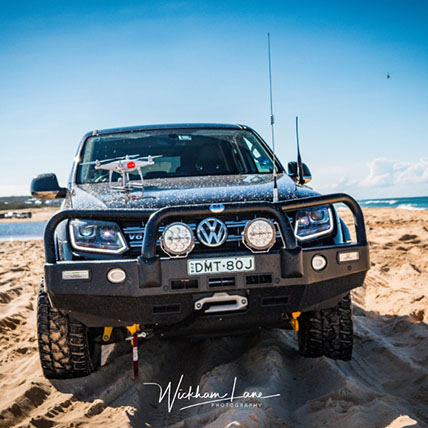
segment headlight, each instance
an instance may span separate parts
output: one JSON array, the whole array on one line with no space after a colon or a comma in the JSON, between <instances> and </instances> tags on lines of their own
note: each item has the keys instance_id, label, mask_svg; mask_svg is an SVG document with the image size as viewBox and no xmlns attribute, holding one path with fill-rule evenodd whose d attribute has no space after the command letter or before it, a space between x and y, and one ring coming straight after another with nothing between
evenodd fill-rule
<instances>
[{"instance_id":1,"label":"headlight","mask_svg":"<svg viewBox=\"0 0 428 428\"><path fill-rule=\"evenodd\" d=\"M112 254L120 254L127 250L128 247L118 225L113 222L89 220L82 220L74 219L69 222L69 228L72 246L76 249L88 252L96 252Z\"/></svg>"},{"instance_id":2,"label":"headlight","mask_svg":"<svg viewBox=\"0 0 428 428\"><path fill-rule=\"evenodd\" d=\"M333 219L332 213L330 208L326 206L320 206L322 207L317 207L299 210L296 214L295 230L295 234L298 239L303 241L304 240L313 239L320 236L328 234L332 231L334 227L332 217Z\"/></svg>"},{"instance_id":3,"label":"headlight","mask_svg":"<svg viewBox=\"0 0 428 428\"><path fill-rule=\"evenodd\" d=\"M243 241L246 246L253 250L259 251L268 250L275 244L276 240L276 228L274 224L270 221L264 218L257 218L252 220L247 223L243 232Z\"/></svg>"},{"instance_id":4,"label":"headlight","mask_svg":"<svg viewBox=\"0 0 428 428\"><path fill-rule=\"evenodd\" d=\"M161 239L161 247L168 255L177 256L185 256L193 249L194 245L194 238L192 230L188 225L183 223L177 222L178 223L173 223L165 227Z\"/></svg>"}]
</instances>

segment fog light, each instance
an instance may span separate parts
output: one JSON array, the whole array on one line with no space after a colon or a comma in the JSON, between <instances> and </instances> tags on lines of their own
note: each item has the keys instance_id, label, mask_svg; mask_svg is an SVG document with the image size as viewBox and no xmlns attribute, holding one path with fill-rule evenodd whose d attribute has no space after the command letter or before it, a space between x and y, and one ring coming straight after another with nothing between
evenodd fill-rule
<instances>
[{"instance_id":1,"label":"fog light","mask_svg":"<svg viewBox=\"0 0 428 428\"><path fill-rule=\"evenodd\" d=\"M89 279L89 271L87 270L75 270L73 271L63 271L62 274L62 279L65 280L74 280L78 279L87 280Z\"/></svg>"},{"instance_id":2,"label":"fog light","mask_svg":"<svg viewBox=\"0 0 428 428\"><path fill-rule=\"evenodd\" d=\"M161 238L161 247L168 255L173 256L185 256L193 250L194 246L194 242L193 231L187 224L179 222L175 222L165 227L164 231Z\"/></svg>"},{"instance_id":3,"label":"fog light","mask_svg":"<svg viewBox=\"0 0 428 428\"><path fill-rule=\"evenodd\" d=\"M326 266L327 264L327 262L326 258L320 255L315 255L312 259L312 266L315 271L319 271L323 270Z\"/></svg>"},{"instance_id":4,"label":"fog light","mask_svg":"<svg viewBox=\"0 0 428 428\"><path fill-rule=\"evenodd\" d=\"M275 244L276 240L276 229L274 224L270 220L263 218L257 218L252 220L247 223L242 234L244 244L248 247L253 250L260 251L268 251Z\"/></svg>"},{"instance_id":5,"label":"fog light","mask_svg":"<svg viewBox=\"0 0 428 428\"><path fill-rule=\"evenodd\" d=\"M124 281L126 279L126 275L125 271L119 268L114 268L109 271L107 275L108 280L112 283L120 283Z\"/></svg>"},{"instance_id":6,"label":"fog light","mask_svg":"<svg viewBox=\"0 0 428 428\"><path fill-rule=\"evenodd\" d=\"M338 259L339 263L349 262L351 261L355 261L359 260L359 253L358 251L354 251L352 252L343 252L338 254Z\"/></svg>"}]
</instances>

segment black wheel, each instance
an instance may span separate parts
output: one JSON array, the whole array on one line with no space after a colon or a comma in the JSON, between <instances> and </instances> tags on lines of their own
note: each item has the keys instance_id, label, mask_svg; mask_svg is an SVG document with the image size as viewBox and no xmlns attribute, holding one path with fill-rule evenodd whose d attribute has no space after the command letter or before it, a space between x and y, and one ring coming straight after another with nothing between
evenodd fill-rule
<instances>
[{"instance_id":1,"label":"black wheel","mask_svg":"<svg viewBox=\"0 0 428 428\"><path fill-rule=\"evenodd\" d=\"M76 321L72 321L68 316L64 315L57 309L52 307L50 303L47 295L42 286L40 286L38 297L37 325L38 335L38 342L41 365L45 376L50 379L60 379L81 377L89 374L95 370L101 363L101 346L97 344L89 337L87 327L81 323Z\"/></svg>"},{"instance_id":2,"label":"black wheel","mask_svg":"<svg viewBox=\"0 0 428 428\"><path fill-rule=\"evenodd\" d=\"M314 311L302 313L299 319L298 343L299 345L299 353L305 357L318 357L325 356L333 359L349 361L352 357L353 335L353 326L352 317L351 298L348 293L337 305L331 308L318 311Z\"/></svg>"}]
</instances>

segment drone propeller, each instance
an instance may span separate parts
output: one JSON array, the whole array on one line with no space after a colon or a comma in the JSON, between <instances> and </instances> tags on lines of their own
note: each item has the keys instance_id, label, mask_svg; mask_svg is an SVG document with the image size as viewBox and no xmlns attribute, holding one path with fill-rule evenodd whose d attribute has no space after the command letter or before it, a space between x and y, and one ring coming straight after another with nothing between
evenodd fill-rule
<instances>
[{"instance_id":1,"label":"drone propeller","mask_svg":"<svg viewBox=\"0 0 428 428\"><path fill-rule=\"evenodd\" d=\"M137 154L135 155L127 155L114 158L99 160L98 160L87 162L80 163L80 165L85 165L98 164L96 163L100 164L111 161L122 160L139 158L138 157L141 155Z\"/></svg>"},{"instance_id":2,"label":"drone propeller","mask_svg":"<svg viewBox=\"0 0 428 428\"><path fill-rule=\"evenodd\" d=\"M159 155L153 156L149 155L147 156L146 156L135 159L133 160L148 160L148 161L158 158L163 157L163 155Z\"/></svg>"}]
</instances>

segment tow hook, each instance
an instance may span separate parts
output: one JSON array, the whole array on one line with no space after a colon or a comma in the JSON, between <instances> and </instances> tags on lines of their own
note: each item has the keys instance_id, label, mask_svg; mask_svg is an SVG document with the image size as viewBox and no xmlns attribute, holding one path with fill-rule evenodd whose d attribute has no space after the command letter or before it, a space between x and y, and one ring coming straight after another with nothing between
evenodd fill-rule
<instances>
[{"instance_id":1,"label":"tow hook","mask_svg":"<svg viewBox=\"0 0 428 428\"><path fill-rule=\"evenodd\" d=\"M113 328L114 327L104 327L104 330L102 338L104 342L108 342L110 340Z\"/></svg>"},{"instance_id":2,"label":"tow hook","mask_svg":"<svg viewBox=\"0 0 428 428\"><path fill-rule=\"evenodd\" d=\"M127 326L127 328L130 334L133 335L137 333L140 329L140 325L139 324L135 324L131 326Z\"/></svg>"},{"instance_id":3,"label":"tow hook","mask_svg":"<svg viewBox=\"0 0 428 428\"><path fill-rule=\"evenodd\" d=\"M103 332L102 338L103 342L109 342L111 338L113 327L105 326ZM132 336L131 336L125 339L129 341L132 340L132 337L136 332L140 329L139 324L135 324L126 328L128 329L128 330ZM139 338L143 338L145 339L151 337L153 334L149 331L141 331L138 335Z\"/></svg>"},{"instance_id":4,"label":"tow hook","mask_svg":"<svg viewBox=\"0 0 428 428\"><path fill-rule=\"evenodd\" d=\"M292 319L291 317L290 323L294 331L298 332L299 330L299 325L298 318L301 314L301 312L293 312L292 315Z\"/></svg>"}]
</instances>

